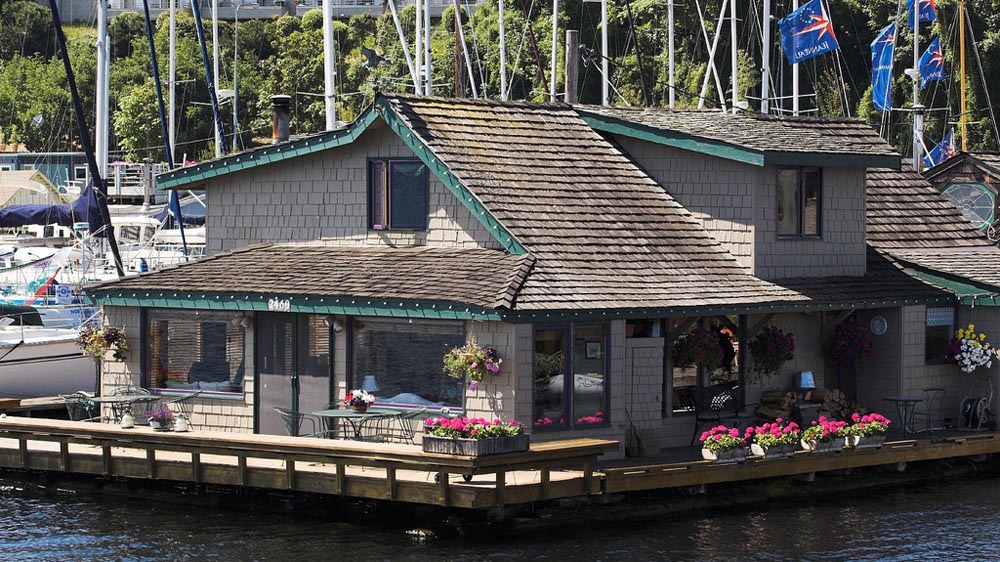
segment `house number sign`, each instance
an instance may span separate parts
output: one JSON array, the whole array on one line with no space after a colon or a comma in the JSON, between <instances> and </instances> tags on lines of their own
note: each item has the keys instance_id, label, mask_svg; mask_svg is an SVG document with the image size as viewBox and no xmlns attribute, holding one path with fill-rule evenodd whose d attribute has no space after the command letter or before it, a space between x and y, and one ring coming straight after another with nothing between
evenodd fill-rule
<instances>
[{"instance_id":1,"label":"house number sign","mask_svg":"<svg viewBox=\"0 0 1000 562\"><path fill-rule=\"evenodd\" d=\"M272 312L290 312L291 304L289 299L272 298L268 300L268 310Z\"/></svg>"}]
</instances>

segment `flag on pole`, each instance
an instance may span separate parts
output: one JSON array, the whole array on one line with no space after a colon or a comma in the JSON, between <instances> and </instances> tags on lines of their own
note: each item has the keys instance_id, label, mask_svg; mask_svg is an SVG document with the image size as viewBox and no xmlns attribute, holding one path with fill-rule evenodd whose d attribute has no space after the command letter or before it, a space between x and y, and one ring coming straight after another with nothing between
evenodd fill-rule
<instances>
[{"instance_id":1,"label":"flag on pole","mask_svg":"<svg viewBox=\"0 0 1000 562\"><path fill-rule=\"evenodd\" d=\"M943 55L940 48L939 37L935 37L921 57L919 61L919 69L921 77L921 90L925 87L927 83L946 79L943 64Z\"/></svg>"},{"instance_id":2,"label":"flag on pole","mask_svg":"<svg viewBox=\"0 0 1000 562\"><path fill-rule=\"evenodd\" d=\"M881 111L889 111L891 107L892 75L892 65L894 50L894 39L896 31L896 23L891 23L882 29L871 44L872 60L872 97L875 108Z\"/></svg>"},{"instance_id":3,"label":"flag on pole","mask_svg":"<svg viewBox=\"0 0 1000 562\"><path fill-rule=\"evenodd\" d=\"M832 24L826 12L821 0L812 0L779 21L780 30L783 50L790 64L795 64L837 49L839 45L835 36Z\"/></svg>"},{"instance_id":4,"label":"flag on pole","mask_svg":"<svg viewBox=\"0 0 1000 562\"><path fill-rule=\"evenodd\" d=\"M934 0L919 0L919 22L933 22L936 18L936 12L934 2ZM914 26L913 15L913 8L914 0L907 0L906 8L908 15L908 24L911 30Z\"/></svg>"},{"instance_id":5,"label":"flag on pole","mask_svg":"<svg viewBox=\"0 0 1000 562\"><path fill-rule=\"evenodd\" d=\"M953 137L954 130L950 129L945 135L941 142L939 143L924 156L923 161L925 168L930 168L939 164L956 155L956 151L954 146Z\"/></svg>"}]
</instances>

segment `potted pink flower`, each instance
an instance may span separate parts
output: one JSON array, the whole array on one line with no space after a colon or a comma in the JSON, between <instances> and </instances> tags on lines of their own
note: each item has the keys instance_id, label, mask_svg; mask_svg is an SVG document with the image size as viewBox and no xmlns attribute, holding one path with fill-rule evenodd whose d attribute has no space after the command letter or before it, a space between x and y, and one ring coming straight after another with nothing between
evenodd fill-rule
<instances>
[{"instance_id":1,"label":"potted pink flower","mask_svg":"<svg viewBox=\"0 0 1000 562\"><path fill-rule=\"evenodd\" d=\"M777 418L774 422L766 423L749 429L751 453L755 456L761 456L767 458L779 458L793 455L799 446L801 432L797 423Z\"/></svg>"},{"instance_id":2,"label":"potted pink flower","mask_svg":"<svg viewBox=\"0 0 1000 562\"><path fill-rule=\"evenodd\" d=\"M702 446L702 455L705 460L711 460L718 463L735 462L740 462L746 459L748 453L747 442L748 431L746 435L737 428L730 428L720 424L702 433L700 439Z\"/></svg>"},{"instance_id":3,"label":"potted pink flower","mask_svg":"<svg viewBox=\"0 0 1000 562\"><path fill-rule=\"evenodd\" d=\"M456 455L478 456L527 451L529 446L529 437L523 425L512 419L505 422L499 419L489 420L482 418L457 417L452 419L440 417L433 417L426 420L424 426L425 434L422 440L422 445L425 452Z\"/></svg>"},{"instance_id":4,"label":"potted pink flower","mask_svg":"<svg viewBox=\"0 0 1000 562\"><path fill-rule=\"evenodd\" d=\"M852 424L841 431L845 438L846 446L856 449L877 448L884 444L891 420L878 413L872 413L864 415L855 412L852 416Z\"/></svg>"},{"instance_id":5,"label":"potted pink flower","mask_svg":"<svg viewBox=\"0 0 1000 562\"><path fill-rule=\"evenodd\" d=\"M804 449L814 452L823 452L840 451L844 446L844 435L842 432L848 425L845 421L831 420L821 415L818 420L813 422L811 426L802 432L801 443Z\"/></svg>"}]
</instances>

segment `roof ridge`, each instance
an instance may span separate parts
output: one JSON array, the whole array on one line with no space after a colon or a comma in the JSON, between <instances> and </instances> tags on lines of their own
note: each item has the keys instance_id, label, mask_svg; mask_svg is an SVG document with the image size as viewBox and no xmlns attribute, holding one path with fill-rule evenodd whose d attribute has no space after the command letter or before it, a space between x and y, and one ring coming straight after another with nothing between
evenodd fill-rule
<instances>
[{"instance_id":1,"label":"roof ridge","mask_svg":"<svg viewBox=\"0 0 1000 562\"><path fill-rule=\"evenodd\" d=\"M564 111L573 111L573 105L560 102L538 102L515 100L474 99L436 96L419 96L414 94L398 93L389 94L383 92L382 97L389 101L402 100L408 102L441 102L465 105L474 105L488 107L519 107L537 109L556 109Z\"/></svg>"},{"instance_id":2,"label":"roof ridge","mask_svg":"<svg viewBox=\"0 0 1000 562\"><path fill-rule=\"evenodd\" d=\"M521 256L516 267L512 269L510 274L504 286L497 296L497 300L494 308L500 309L501 308L512 310L516 303L517 297L520 291L535 265L536 259L532 254L528 253Z\"/></svg>"}]
</instances>

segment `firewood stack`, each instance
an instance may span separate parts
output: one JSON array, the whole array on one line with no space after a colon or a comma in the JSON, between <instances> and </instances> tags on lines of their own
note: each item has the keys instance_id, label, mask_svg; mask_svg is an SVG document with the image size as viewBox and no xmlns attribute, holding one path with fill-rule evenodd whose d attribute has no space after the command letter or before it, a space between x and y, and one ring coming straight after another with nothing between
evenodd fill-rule
<instances>
[{"instance_id":1,"label":"firewood stack","mask_svg":"<svg viewBox=\"0 0 1000 562\"><path fill-rule=\"evenodd\" d=\"M761 421L774 421L778 418L787 419L791 419L795 406L798 401L796 394L792 392L770 391L765 391L760 398L760 404L757 409L757 414Z\"/></svg>"}]
</instances>

